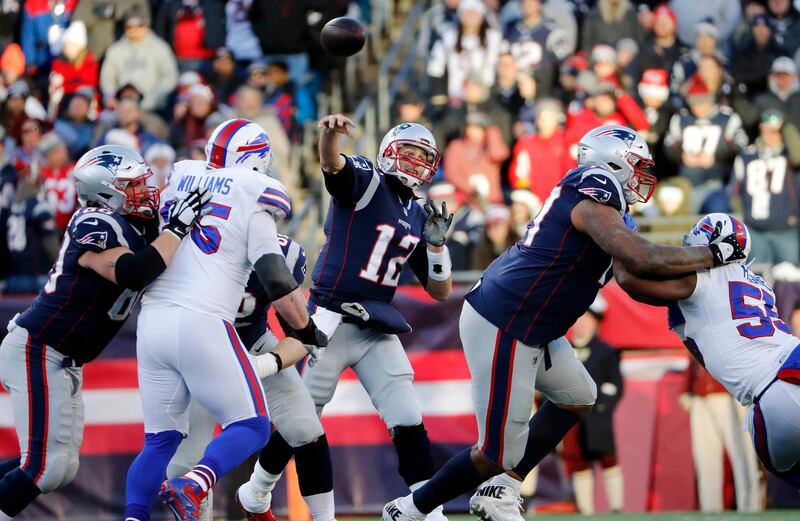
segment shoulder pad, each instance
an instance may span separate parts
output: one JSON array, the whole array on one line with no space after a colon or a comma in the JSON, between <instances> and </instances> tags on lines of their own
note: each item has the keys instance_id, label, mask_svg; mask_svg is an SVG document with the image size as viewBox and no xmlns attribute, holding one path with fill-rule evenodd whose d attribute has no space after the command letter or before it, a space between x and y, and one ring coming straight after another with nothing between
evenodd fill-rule
<instances>
[{"instance_id":1,"label":"shoulder pad","mask_svg":"<svg viewBox=\"0 0 800 521\"><path fill-rule=\"evenodd\" d=\"M90 251L98 252L119 246L130 247L124 234L123 225L128 225L118 214L102 208L83 208L74 215L69 224L70 237L80 246Z\"/></svg>"},{"instance_id":2,"label":"shoulder pad","mask_svg":"<svg viewBox=\"0 0 800 521\"><path fill-rule=\"evenodd\" d=\"M371 173L374 171L373 165L371 161L365 157L358 155L348 156L351 160L353 162L354 168Z\"/></svg>"},{"instance_id":3,"label":"shoulder pad","mask_svg":"<svg viewBox=\"0 0 800 521\"><path fill-rule=\"evenodd\" d=\"M265 210L271 213L277 222L281 221L291 213L291 205L289 196L287 191L280 181L270 177L262 176L263 178L259 184L260 192L256 201L264 206ZM254 176L260 174L250 173Z\"/></svg>"},{"instance_id":4,"label":"shoulder pad","mask_svg":"<svg viewBox=\"0 0 800 521\"><path fill-rule=\"evenodd\" d=\"M618 179L610 173L600 168L590 168L582 173L581 178L576 185L577 191L584 196L592 199L599 203L611 206L623 212L627 209L627 205L622 187Z\"/></svg>"}]
</instances>

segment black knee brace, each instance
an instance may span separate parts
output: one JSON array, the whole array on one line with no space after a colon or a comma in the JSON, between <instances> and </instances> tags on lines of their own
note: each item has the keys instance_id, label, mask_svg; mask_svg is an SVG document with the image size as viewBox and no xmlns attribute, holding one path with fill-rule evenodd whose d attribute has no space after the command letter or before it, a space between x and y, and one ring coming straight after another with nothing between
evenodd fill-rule
<instances>
[{"instance_id":1,"label":"black knee brace","mask_svg":"<svg viewBox=\"0 0 800 521\"><path fill-rule=\"evenodd\" d=\"M299 486L301 494L305 497L332 491L333 487L332 466L330 451L326 436L324 434L316 440L295 449L295 459L298 476Z\"/></svg>"},{"instance_id":2,"label":"black knee brace","mask_svg":"<svg viewBox=\"0 0 800 521\"><path fill-rule=\"evenodd\" d=\"M277 430L273 430L266 445L262 450L259 456L259 463L264 470L271 474L276 475L282 473L294 454L294 450L284 439Z\"/></svg>"},{"instance_id":3,"label":"black knee brace","mask_svg":"<svg viewBox=\"0 0 800 521\"><path fill-rule=\"evenodd\" d=\"M430 441L423 424L412 426L398 426L389 430L398 456L398 471L408 486L430 479L435 472Z\"/></svg>"}]
</instances>

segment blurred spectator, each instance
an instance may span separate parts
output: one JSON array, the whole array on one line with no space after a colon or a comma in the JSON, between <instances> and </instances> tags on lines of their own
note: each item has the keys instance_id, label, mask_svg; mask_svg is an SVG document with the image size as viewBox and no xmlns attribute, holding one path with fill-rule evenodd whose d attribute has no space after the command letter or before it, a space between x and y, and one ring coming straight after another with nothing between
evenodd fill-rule
<instances>
[{"instance_id":1,"label":"blurred spectator","mask_svg":"<svg viewBox=\"0 0 800 521\"><path fill-rule=\"evenodd\" d=\"M118 104L115 112L116 118L99 127L95 130L100 137L97 141L97 145L104 144L108 144L107 137L107 133L114 129L121 129L130 133L136 137L137 144L134 148L144 154L149 147L159 141L158 137L146 129L142 117L142 111L135 99L128 97L124 97L116 103ZM173 132L177 130L173 128Z\"/></svg>"},{"instance_id":2,"label":"blurred spectator","mask_svg":"<svg viewBox=\"0 0 800 521\"><path fill-rule=\"evenodd\" d=\"M213 93L207 85L198 85L191 86L189 93L188 109L181 117L172 123L170 141L175 148L185 147L191 147L194 141L207 138L206 121L216 108L216 104Z\"/></svg>"},{"instance_id":3,"label":"blurred spectator","mask_svg":"<svg viewBox=\"0 0 800 521\"><path fill-rule=\"evenodd\" d=\"M188 149L189 151L189 155L188 159L199 161L205 161L206 159L205 151L206 139L195 139L190 145Z\"/></svg>"},{"instance_id":4,"label":"blurred spectator","mask_svg":"<svg viewBox=\"0 0 800 521\"><path fill-rule=\"evenodd\" d=\"M741 512L753 512L762 509L758 465L751 440L742 430L744 408L733 400L724 387L711 376L697 359L691 358L688 374L687 392L680 397L680 403L689 412L693 455L700 510L704 512L719 512L723 511L724 459L726 454L733 470L737 510Z\"/></svg>"},{"instance_id":5,"label":"blurred spectator","mask_svg":"<svg viewBox=\"0 0 800 521\"><path fill-rule=\"evenodd\" d=\"M593 515L595 511L595 463L600 464L609 510L613 513L622 511L624 492L622 469L618 463L615 439L614 412L624 393L624 382L620 368L620 352L600 339L598 333L608 304L599 294L586 313L579 317L572 328L571 342L575 349L575 355L584 365L597 387L597 399L595 405L582 421L570 430L564 438L562 454L567 471L571 476L577 507L582 515Z\"/></svg>"},{"instance_id":6,"label":"blurred spectator","mask_svg":"<svg viewBox=\"0 0 800 521\"><path fill-rule=\"evenodd\" d=\"M536 103L536 131L520 138L515 145L509 170L509 181L512 189L528 189L538 198L539 204L547 198L552 190L572 164L568 144L561 126L564 119L564 113L558 100L544 98Z\"/></svg>"},{"instance_id":7,"label":"blurred spectator","mask_svg":"<svg viewBox=\"0 0 800 521\"><path fill-rule=\"evenodd\" d=\"M4 48L9 45L15 40L17 41L20 15L23 3L15 0L5 3L0 11L0 48Z\"/></svg>"},{"instance_id":8,"label":"blurred spectator","mask_svg":"<svg viewBox=\"0 0 800 521\"><path fill-rule=\"evenodd\" d=\"M479 239L482 231L484 218L483 214L464 203L464 198L457 193L455 188L451 183L443 182L432 184L427 193L428 199L439 204L443 202L447 204L448 211L454 214L453 224L448 232L447 245L451 255L453 271L464 271L470 269L472 250L473 246Z\"/></svg>"},{"instance_id":9,"label":"blurred spectator","mask_svg":"<svg viewBox=\"0 0 800 521\"><path fill-rule=\"evenodd\" d=\"M230 0L225 3L226 37L225 47L231 51L236 61L243 65L262 58L262 53L260 44L253 31L253 27L249 18L249 11L253 0Z\"/></svg>"},{"instance_id":10,"label":"blurred spectator","mask_svg":"<svg viewBox=\"0 0 800 521\"><path fill-rule=\"evenodd\" d=\"M159 7L154 26L155 32L173 48L180 72L191 70L207 75L210 71L212 59L215 55L217 49L225 46L225 11L222 3L216 0L164 0Z\"/></svg>"},{"instance_id":11,"label":"blurred spectator","mask_svg":"<svg viewBox=\"0 0 800 521\"><path fill-rule=\"evenodd\" d=\"M66 104L66 108L55 122L55 131L66 145L72 158L77 159L88 150L92 142L94 124L90 119L90 108L95 96L94 90L84 86L70 96Z\"/></svg>"},{"instance_id":12,"label":"blurred spectator","mask_svg":"<svg viewBox=\"0 0 800 521\"><path fill-rule=\"evenodd\" d=\"M747 138L742 128L740 117L729 108L718 104L714 96L700 78L695 75L687 92L688 109L682 109L672 117L669 129L664 141L666 153L671 160L679 164L679 175L687 178L693 185L690 207L692 213L724 212L729 210L729 203L722 187L723 180L736 153L747 144Z\"/></svg>"},{"instance_id":13,"label":"blurred spectator","mask_svg":"<svg viewBox=\"0 0 800 521\"><path fill-rule=\"evenodd\" d=\"M798 81L798 73L796 63L789 57L779 57L772 62L768 79L768 91L757 95L753 101L751 110L742 112L742 118L747 126L755 125L765 109L775 109L783 113L787 121L792 123L795 127L800 128L800 85Z\"/></svg>"},{"instance_id":14,"label":"blurred spectator","mask_svg":"<svg viewBox=\"0 0 800 521\"><path fill-rule=\"evenodd\" d=\"M21 125L26 118L25 109L26 101L30 94L30 90L27 84L22 79L13 84L8 88L7 95L2 105L2 112L0 115L0 123L4 129L6 129L9 136L18 144L21 137Z\"/></svg>"},{"instance_id":15,"label":"blurred spectator","mask_svg":"<svg viewBox=\"0 0 800 521\"><path fill-rule=\"evenodd\" d=\"M306 26L308 12L312 9L320 9L326 6L324 0L252 0L249 15L253 30L258 39L265 58L273 60L281 60L287 64L291 79L298 85L304 84L307 80L309 64L306 48L308 43Z\"/></svg>"},{"instance_id":16,"label":"blurred spectator","mask_svg":"<svg viewBox=\"0 0 800 521\"><path fill-rule=\"evenodd\" d=\"M699 23L696 28L695 46L691 51L683 55L675 64L672 70L671 85L671 90L677 94L680 90L697 72L700 60L704 56L711 56L717 54L718 32L715 26L708 23Z\"/></svg>"},{"instance_id":17,"label":"blurred spectator","mask_svg":"<svg viewBox=\"0 0 800 521\"><path fill-rule=\"evenodd\" d=\"M441 39L434 43L427 65L427 73L432 79L434 96L431 101L438 106L446 103L446 97L460 99L464 96L463 90L464 78L472 73L480 75L485 86L490 86L494 83L497 61L500 51L502 36L499 31L490 27L485 15L487 10L481 0L461 0L458 9L458 24L454 27L447 27L443 32Z\"/></svg>"},{"instance_id":18,"label":"blurred spectator","mask_svg":"<svg viewBox=\"0 0 800 521\"><path fill-rule=\"evenodd\" d=\"M46 282L48 272L58 253L60 236L57 234L52 209L40 187L41 181L38 168L32 168L18 173L18 181L6 222L6 239L9 258L8 275L5 280L4 294L17 294L34 293L40 290Z\"/></svg>"},{"instance_id":19,"label":"blurred spectator","mask_svg":"<svg viewBox=\"0 0 800 521\"><path fill-rule=\"evenodd\" d=\"M3 282L9 271L9 257L7 237L7 222L14 199L18 180L16 171L8 161L5 149L5 130L0 127L0 293L2 293L3 287Z\"/></svg>"},{"instance_id":20,"label":"blurred spectator","mask_svg":"<svg viewBox=\"0 0 800 521\"><path fill-rule=\"evenodd\" d=\"M125 35L110 46L101 68L100 83L106 103L113 103L114 95L122 85L133 84L144 95L140 106L145 110L156 110L164 108L168 97L177 84L178 72L173 51L165 42L151 31L149 15L143 10L133 6L125 15Z\"/></svg>"},{"instance_id":21,"label":"blurred spectator","mask_svg":"<svg viewBox=\"0 0 800 521\"><path fill-rule=\"evenodd\" d=\"M423 16L417 43L417 54L419 59L426 60L435 42L439 40L442 36L443 30L447 27L457 25L457 10L460 0L441 0L427 10Z\"/></svg>"},{"instance_id":22,"label":"blurred spectator","mask_svg":"<svg viewBox=\"0 0 800 521\"><path fill-rule=\"evenodd\" d=\"M616 50L613 46L605 44L597 44L592 50L590 57L590 70L584 74L592 74L598 82L606 83L618 88L622 86L621 82L618 75L617 58L617 54Z\"/></svg>"},{"instance_id":23,"label":"blurred spectator","mask_svg":"<svg viewBox=\"0 0 800 521\"><path fill-rule=\"evenodd\" d=\"M75 8L77 0L27 0L24 4L24 8L20 32L21 46L25 56L28 72L32 75L46 78L53 57L61 53L61 38L64 30L67 26L72 12Z\"/></svg>"},{"instance_id":24,"label":"blurred spectator","mask_svg":"<svg viewBox=\"0 0 800 521\"><path fill-rule=\"evenodd\" d=\"M38 147L42 160L40 174L42 185L42 190L50 206L54 210L55 224L59 235L63 234L72 215L76 211L77 197L72 172L74 164L71 160L66 146L54 132L50 132L42 137Z\"/></svg>"},{"instance_id":25,"label":"blurred spectator","mask_svg":"<svg viewBox=\"0 0 800 521\"><path fill-rule=\"evenodd\" d=\"M399 124L403 122L419 123L432 130L435 126L430 122L425 113L426 109L425 102L418 89L414 88L410 88L398 94L395 101L396 113L395 124ZM445 146L437 141L437 146Z\"/></svg>"},{"instance_id":26,"label":"blurred spectator","mask_svg":"<svg viewBox=\"0 0 800 521\"><path fill-rule=\"evenodd\" d=\"M636 82L640 78L641 74L639 55L639 46L635 40L629 38L625 38L616 43L616 67L621 87L626 90L632 92L635 90Z\"/></svg>"},{"instance_id":27,"label":"blurred spectator","mask_svg":"<svg viewBox=\"0 0 800 521\"><path fill-rule=\"evenodd\" d=\"M164 188L168 182L172 167L176 159L176 152L170 145L163 143L156 143L148 149L144 156L145 161L153 173L152 184L160 189Z\"/></svg>"},{"instance_id":28,"label":"blurred spectator","mask_svg":"<svg viewBox=\"0 0 800 521\"><path fill-rule=\"evenodd\" d=\"M136 7L145 19L150 19L150 2L146 0L79 0L73 14L73 20L80 20L85 24L88 35L88 46L89 52L99 59L103 57L106 51L117 38L121 31L125 15L131 8Z\"/></svg>"},{"instance_id":29,"label":"blurred spectator","mask_svg":"<svg viewBox=\"0 0 800 521\"><path fill-rule=\"evenodd\" d=\"M511 214L509 208L503 205L492 205L487 208L483 233L473 248L471 264L471 269L482 271L486 269L492 261L520 239L511 222Z\"/></svg>"},{"instance_id":30,"label":"blurred spectator","mask_svg":"<svg viewBox=\"0 0 800 521\"><path fill-rule=\"evenodd\" d=\"M471 73L464 79L463 97L460 101L452 103L447 109L444 117L434 128L434 134L437 139L437 143L442 150L454 139L460 137L466 123L466 119L470 113L480 112L486 116L492 125L497 125L506 144L510 143L512 139L511 133L513 117L495 99L491 98L489 89L483 82L480 74Z\"/></svg>"},{"instance_id":31,"label":"blurred spectator","mask_svg":"<svg viewBox=\"0 0 800 521\"><path fill-rule=\"evenodd\" d=\"M517 90L520 96L521 106L519 107L517 116L520 120L513 123L513 136L515 139L534 130L535 113L535 107L538 91L538 87L535 78L531 75L523 72L518 75L517 80Z\"/></svg>"},{"instance_id":32,"label":"blurred spectator","mask_svg":"<svg viewBox=\"0 0 800 521\"><path fill-rule=\"evenodd\" d=\"M230 50L221 46L217 50L211 66L211 72L208 78L208 83L215 92L215 96L220 102L227 103L236 90L243 82L244 78L237 74L234 58Z\"/></svg>"},{"instance_id":33,"label":"blurred spectator","mask_svg":"<svg viewBox=\"0 0 800 521\"><path fill-rule=\"evenodd\" d=\"M703 21L717 28L719 41L727 41L734 31L741 18L741 2L726 0L704 0L700 2L696 0L670 0L670 6L676 14L678 21L678 37L684 44L689 45L696 36L696 25Z\"/></svg>"},{"instance_id":34,"label":"blurred spectator","mask_svg":"<svg viewBox=\"0 0 800 521\"><path fill-rule=\"evenodd\" d=\"M63 36L63 47L62 56L54 60L49 78L49 115L53 118L58 116L62 101L81 87L88 87L96 91L98 84L99 64L96 58L87 50L87 35L85 25L80 21L75 21L70 24Z\"/></svg>"},{"instance_id":35,"label":"blurred spectator","mask_svg":"<svg viewBox=\"0 0 800 521\"><path fill-rule=\"evenodd\" d=\"M773 29L775 38L785 54L792 55L800 48L800 17L796 9L792 4L791 0L767 0L767 8L770 23Z\"/></svg>"},{"instance_id":36,"label":"blurred spectator","mask_svg":"<svg viewBox=\"0 0 800 521\"><path fill-rule=\"evenodd\" d=\"M781 54L781 49L775 38L770 24L766 16L760 15L753 18L750 24L750 30L740 38L732 54L731 71L735 79L745 85L748 92L757 93L767 89L767 78L770 72L771 63Z\"/></svg>"},{"instance_id":37,"label":"blurred spectator","mask_svg":"<svg viewBox=\"0 0 800 521\"><path fill-rule=\"evenodd\" d=\"M579 87L578 77L587 69L588 64L584 54L580 53L569 58L563 63L559 70L559 98L564 106L570 105L577 95Z\"/></svg>"},{"instance_id":38,"label":"blurred spectator","mask_svg":"<svg viewBox=\"0 0 800 521\"><path fill-rule=\"evenodd\" d=\"M509 156L509 149L502 137L501 131L485 113L474 112L467 115L466 122L462 137L451 142L447 147L444 154L444 171L445 179L456 187L456 192L469 201L500 203L503 199L500 178L500 166Z\"/></svg>"},{"instance_id":39,"label":"blurred spectator","mask_svg":"<svg viewBox=\"0 0 800 521\"><path fill-rule=\"evenodd\" d=\"M299 140L296 127L295 118L297 107L295 99L295 84L290 77L287 63L280 61L275 61L267 64L266 75L267 81L264 104L272 108L282 125L287 135L293 141Z\"/></svg>"},{"instance_id":40,"label":"blurred spectator","mask_svg":"<svg viewBox=\"0 0 800 521\"><path fill-rule=\"evenodd\" d=\"M7 88L25 74L25 56L20 46L16 43L10 43L5 47L0 56L0 74L2 74L2 84L3 98Z\"/></svg>"},{"instance_id":41,"label":"blurred spectator","mask_svg":"<svg viewBox=\"0 0 800 521\"><path fill-rule=\"evenodd\" d=\"M129 148L141 153L140 144L137 136L130 132L121 128L113 128L107 132L104 138L104 144L111 145L117 145Z\"/></svg>"},{"instance_id":42,"label":"blurred spectator","mask_svg":"<svg viewBox=\"0 0 800 521\"><path fill-rule=\"evenodd\" d=\"M759 127L760 133L754 144L743 150L734 162L734 186L731 196L741 199L745 223L750 231L752 242L751 257L760 263L775 264L786 261L796 264L800 261L800 236L798 232L798 190L796 169L800 164L800 132L791 124L784 124L783 114L773 109L769 109L763 113Z\"/></svg>"},{"instance_id":43,"label":"blurred spectator","mask_svg":"<svg viewBox=\"0 0 800 521\"><path fill-rule=\"evenodd\" d=\"M732 108L737 112L743 112L749 104L745 98L745 94L742 90L741 85L737 85L732 78L725 70L722 56L718 54L701 56L697 64L697 76L708 88L715 96L718 103Z\"/></svg>"},{"instance_id":44,"label":"blurred spectator","mask_svg":"<svg viewBox=\"0 0 800 521\"><path fill-rule=\"evenodd\" d=\"M495 84L492 86L490 95L494 100L498 102L508 115L511 122L517 117L524 102L520 94L518 87L518 82L519 70L515 59L510 52L500 54L498 60Z\"/></svg>"},{"instance_id":45,"label":"blurred spectator","mask_svg":"<svg viewBox=\"0 0 800 521\"><path fill-rule=\"evenodd\" d=\"M574 160L577 152L576 145L580 138L593 128L605 124L617 124L630 126L638 131L643 132L648 130L649 124L644 112L630 95L619 89L612 83L608 81L599 82L591 72L585 71L580 77L581 89L587 94L582 107L568 114L566 124L566 138L570 146L570 155Z\"/></svg>"},{"instance_id":46,"label":"blurred spectator","mask_svg":"<svg viewBox=\"0 0 800 521\"><path fill-rule=\"evenodd\" d=\"M28 169L33 165L37 170L41 161L41 156L38 147L44 132L43 127L43 122L39 120L25 117L20 126L20 137L16 147L12 153L12 162L19 173Z\"/></svg>"},{"instance_id":47,"label":"blurred spectator","mask_svg":"<svg viewBox=\"0 0 800 521\"><path fill-rule=\"evenodd\" d=\"M645 115L649 124L649 129L642 134L654 159L656 172L659 178L674 174L664 160L663 151L663 141L668 129L670 120L674 112L673 106L669 102L668 71L663 69L650 69L644 71L642 78L638 85L638 93L643 105Z\"/></svg>"},{"instance_id":48,"label":"blurred spectator","mask_svg":"<svg viewBox=\"0 0 800 521\"><path fill-rule=\"evenodd\" d=\"M652 25L652 33L643 45L640 55L640 64L642 69L664 69L670 72L684 51L677 38L677 19L674 13L667 4L660 4L653 12Z\"/></svg>"},{"instance_id":49,"label":"blurred spectator","mask_svg":"<svg viewBox=\"0 0 800 521\"><path fill-rule=\"evenodd\" d=\"M640 43L644 41L644 31L638 21L636 11L629 0L598 0L596 5L584 19L581 34L581 48L588 53L597 44L614 44L622 38L631 38Z\"/></svg>"},{"instance_id":50,"label":"blurred spectator","mask_svg":"<svg viewBox=\"0 0 800 521\"><path fill-rule=\"evenodd\" d=\"M524 236L530 223L541 209L543 201L527 189L519 189L511 191L510 196L511 204L510 208L512 225L520 237Z\"/></svg>"},{"instance_id":51,"label":"blurred spectator","mask_svg":"<svg viewBox=\"0 0 800 521\"><path fill-rule=\"evenodd\" d=\"M292 179L291 160L291 145L288 137L280 121L269 107L264 106L262 92L258 89L248 85L242 85L237 91L235 98L234 112L236 117L249 119L260 125L268 133L270 144L270 149L273 157L272 174L283 182L285 186L291 188L299 186L299 179Z\"/></svg>"},{"instance_id":52,"label":"blurred spectator","mask_svg":"<svg viewBox=\"0 0 800 521\"><path fill-rule=\"evenodd\" d=\"M552 87L552 79L559 63L568 56L570 50L564 34L560 29L543 17L541 0L520 0L521 17L507 26L504 30L504 38L509 44L509 49L516 61L518 68L524 71L533 73L538 83L540 92L544 95L548 95Z\"/></svg>"}]
</instances>

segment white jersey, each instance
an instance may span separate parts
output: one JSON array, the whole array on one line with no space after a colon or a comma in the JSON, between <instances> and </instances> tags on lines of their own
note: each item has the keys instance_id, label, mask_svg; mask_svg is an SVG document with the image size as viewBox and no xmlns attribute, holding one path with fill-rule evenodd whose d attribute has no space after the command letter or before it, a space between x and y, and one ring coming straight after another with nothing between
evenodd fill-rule
<instances>
[{"instance_id":1,"label":"white jersey","mask_svg":"<svg viewBox=\"0 0 800 521\"><path fill-rule=\"evenodd\" d=\"M793 349L800 344L800 339L792 335L788 326L778 318L775 306L775 298L772 288L759 276L751 272L745 265L731 264L709 270L698 271L696 288L690 297L677 303L685 323L681 332L680 317L670 316L676 323L671 326L682 338L689 348L693 350L710 374L726 388L731 395L745 405L749 405L753 399L775 376L779 367Z\"/></svg>"},{"instance_id":2,"label":"white jersey","mask_svg":"<svg viewBox=\"0 0 800 521\"><path fill-rule=\"evenodd\" d=\"M269 253L283 254L278 241L275 223L286 216L290 210L289 196L280 181L247 169L238 167L217 169L202 161L181 161L174 165L169 184L162 194L160 217L164 219L175 197L202 185L212 191L211 213L202 217L188 236L184 238L168 268L146 291L142 301L144 306L167 303L218 317L233 323L254 263L263 255Z\"/></svg>"}]
</instances>

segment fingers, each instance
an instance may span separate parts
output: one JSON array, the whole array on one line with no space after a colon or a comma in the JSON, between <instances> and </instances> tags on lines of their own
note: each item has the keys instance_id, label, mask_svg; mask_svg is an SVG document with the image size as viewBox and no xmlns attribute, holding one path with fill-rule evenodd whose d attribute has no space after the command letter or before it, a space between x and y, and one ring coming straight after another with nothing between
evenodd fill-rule
<instances>
[{"instance_id":1,"label":"fingers","mask_svg":"<svg viewBox=\"0 0 800 521\"><path fill-rule=\"evenodd\" d=\"M427 201L423 207L423 208L427 215L430 217L432 213L434 213L433 207L433 203L431 201Z\"/></svg>"},{"instance_id":2,"label":"fingers","mask_svg":"<svg viewBox=\"0 0 800 521\"><path fill-rule=\"evenodd\" d=\"M349 137L353 137L352 129L356 126L352 120L343 114L335 114L323 117L318 123L318 128L327 129L347 135Z\"/></svg>"},{"instance_id":3,"label":"fingers","mask_svg":"<svg viewBox=\"0 0 800 521\"><path fill-rule=\"evenodd\" d=\"M449 216L446 204L446 201L443 201L441 211L441 215L444 216Z\"/></svg>"}]
</instances>

